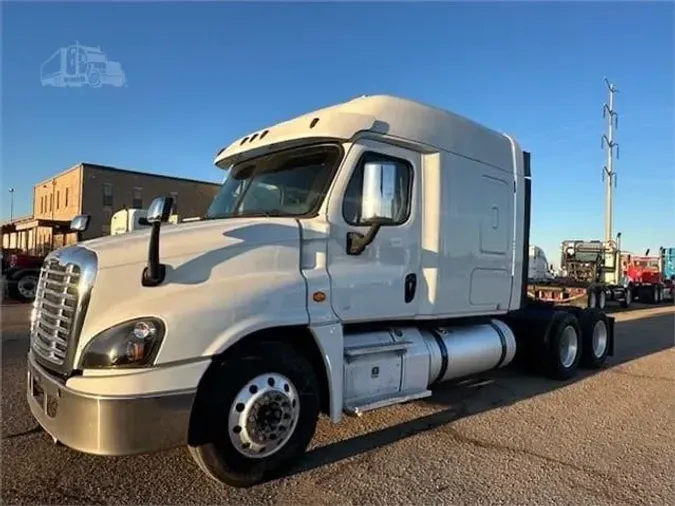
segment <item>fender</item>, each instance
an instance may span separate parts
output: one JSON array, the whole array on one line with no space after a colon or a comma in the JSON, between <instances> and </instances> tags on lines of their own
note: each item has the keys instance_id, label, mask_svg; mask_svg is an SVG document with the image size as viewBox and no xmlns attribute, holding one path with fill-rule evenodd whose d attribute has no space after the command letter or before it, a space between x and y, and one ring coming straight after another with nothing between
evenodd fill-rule
<instances>
[{"instance_id":1,"label":"fender","mask_svg":"<svg viewBox=\"0 0 675 506\"><path fill-rule=\"evenodd\" d=\"M337 423L342 419L343 405L343 385L344 363L344 339L343 328L341 324L328 324L324 325L309 326L309 329L313 336L316 344L323 358L327 382L327 387L329 398L329 415L333 423Z\"/></svg>"},{"instance_id":2,"label":"fender","mask_svg":"<svg viewBox=\"0 0 675 506\"><path fill-rule=\"evenodd\" d=\"M39 277L41 269L32 267L15 267L7 269L2 273L8 283L12 283L17 281L20 277L27 273L34 274Z\"/></svg>"},{"instance_id":3,"label":"fender","mask_svg":"<svg viewBox=\"0 0 675 506\"><path fill-rule=\"evenodd\" d=\"M344 339L342 325L338 323L306 326L307 322L296 319L289 315L288 319L282 322L266 319L246 320L219 335L215 342L221 344L211 349L211 357L216 356L228 349L255 337L260 332L282 332L289 328L303 327L309 330L317 350L322 359L322 363L313 365L323 368L326 377L329 415L332 422L337 423L341 420L343 408ZM280 342L284 342L283 338Z\"/></svg>"}]
</instances>

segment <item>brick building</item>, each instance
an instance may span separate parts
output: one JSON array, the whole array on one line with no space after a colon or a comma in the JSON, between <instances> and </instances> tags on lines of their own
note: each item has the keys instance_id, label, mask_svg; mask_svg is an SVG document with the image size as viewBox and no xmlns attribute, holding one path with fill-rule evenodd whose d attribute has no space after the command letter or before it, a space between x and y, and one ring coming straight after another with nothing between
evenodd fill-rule
<instances>
[{"instance_id":1,"label":"brick building","mask_svg":"<svg viewBox=\"0 0 675 506\"><path fill-rule=\"evenodd\" d=\"M14 220L2 227L2 244L4 249L18 249L37 254L75 242L75 236L69 232L70 219L80 214L91 214L89 227L83 238L87 239L110 234L110 221L114 212L124 208L147 208L156 196L173 196L175 202L174 213L182 217L200 216L205 213L220 185L202 181L146 173L87 163L81 163L61 173L34 186L32 216Z\"/></svg>"}]
</instances>

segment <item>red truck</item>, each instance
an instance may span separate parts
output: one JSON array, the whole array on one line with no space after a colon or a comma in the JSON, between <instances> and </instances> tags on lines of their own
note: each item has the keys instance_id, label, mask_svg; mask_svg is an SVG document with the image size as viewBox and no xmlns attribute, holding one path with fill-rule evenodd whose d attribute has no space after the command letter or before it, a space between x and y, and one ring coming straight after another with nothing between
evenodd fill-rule
<instances>
[{"instance_id":1,"label":"red truck","mask_svg":"<svg viewBox=\"0 0 675 506\"><path fill-rule=\"evenodd\" d=\"M25 254L21 253L11 253L3 252L2 265L2 274L3 296L6 294L9 298L23 302L32 302L35 298L40 270L44 261L45 257Z\"/></svg>"},{"instance_id":2,"label":"red truck","mask_svg":"<svg viewBox=\"0 0 675 506\"><path fill-rule=\"evenodd\" d=\"M660 247L659 256L649 256L649 250L642 256L627 255L625 265L623 271L629 287L633 293L633 297L645 303L653 303L657 304L669 299L673 299L673 291L672 280L666 278L664 270L665 249Z\"/></svg>"}]
</instances>

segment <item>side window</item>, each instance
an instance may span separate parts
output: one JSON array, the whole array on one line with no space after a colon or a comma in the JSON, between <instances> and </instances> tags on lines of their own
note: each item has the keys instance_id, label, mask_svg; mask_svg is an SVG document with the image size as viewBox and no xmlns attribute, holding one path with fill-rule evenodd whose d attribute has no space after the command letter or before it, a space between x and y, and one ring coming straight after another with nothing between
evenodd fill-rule
<instances>
[{"instance_id":1,"label":"side window","mask_svg":"<svg viewBox=\"0 0 675 506\"><path fill-rule=\"evenodd\" d=\"M412 195L413 177L413 167L408 161L376 153L368 152L363 155L354 171L348 184L343 202L343 217L348 224L355 226L362 225L361 215L364 167L368 163L386 163L395 167L394 180L394 207L393 211L394 221L390 225L400 225L406 222L410 216Z\"/></svg>"},{"instance_id":2,"label":"side window","mask_svg":"<svg viewBox=\"0 0 675 506\"><path fill-rule=\"evenodd\" d=\"M105 207L112 207L113 203L113 185L110 183L103 183L102 205Z\"/></svg>"},{"instance_id":3,"label":"side window","mask_svg":"<svg viewBox=\"0 0 675 506\"><path fill-rule=\"evenodd\" d=\"M135 187L133 190L132 206L133 208L137 208L139 209L143 207L142 187Z\"/></svg>"}]
</instances>

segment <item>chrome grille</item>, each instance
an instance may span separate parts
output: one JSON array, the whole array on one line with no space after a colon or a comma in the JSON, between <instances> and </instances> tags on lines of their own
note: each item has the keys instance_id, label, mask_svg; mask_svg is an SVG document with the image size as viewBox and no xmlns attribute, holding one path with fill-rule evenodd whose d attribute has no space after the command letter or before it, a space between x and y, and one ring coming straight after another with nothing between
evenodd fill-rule
<instances>
[{"instance_id":1,"label":"chrome grille","mask_svg":"<svg viewBox=\"0 0 675 506\"><path fill-rule=\"evenodd\" d=\"M67 357L68 347L76 315L79 295L78 289L81 273L80 267L72 263L62 265L57 259L53 258L45 261L41 272L37 290L34 308L35 314L31 334L31 342L33 351L43 359L56 365L63 365Z\"/></svg>"},{"instance_id":2,"label":"chrome grille","mask_svg":"<svg viewBox=\"0 0 675 506\"><path fill-rule=\"evenodd\" d=\"M31 321L31 330L30 334L31 348L36 358L46 367L60 373L68 373L72 366L72 353L79 337L98 267L97 257L95 253L85 248L74 246L55 251L47 257L42 267L37 289Z\"/></svg>"}]
</instances>

